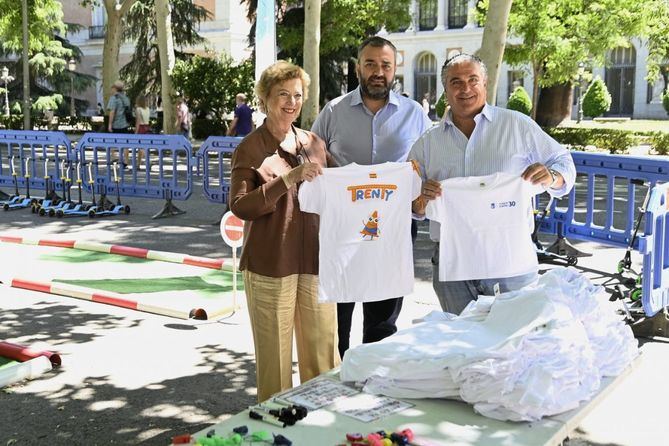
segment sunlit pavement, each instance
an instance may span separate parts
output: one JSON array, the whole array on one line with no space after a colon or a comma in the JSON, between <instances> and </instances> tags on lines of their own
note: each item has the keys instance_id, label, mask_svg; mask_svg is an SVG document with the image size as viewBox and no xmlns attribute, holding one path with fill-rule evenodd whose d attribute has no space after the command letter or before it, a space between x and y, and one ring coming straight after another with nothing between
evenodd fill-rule
<instances>
[{"instance_id":1,"label":"sunlit pavement","mask_svg":"<svg viewBox=\"0 0 669 446\"><path fill-rule=\"evenodd\" d=\"M218 321L187 321L1 286L0 338L13 342L47 346L62 353L64 367L39 379L14 386L0 400L0 433L0 443L16 439L19 444L82 444L85 439L93 444L146 442L165 445L174 434L196 431L243 409L255 400L255 385L252 337L243 298L241 307L234 315ZM41 219L28 211L0 212L0 234L39 238L79 239L205 256L230 258L231 252L221 241L217 223L225 209L206 202L196 190L190 200L176 204L188 212L184 215L158 220L150 219L163 204L156 200L129 200L133 209L132 214L106 219ZM634 445L661 444L666 441L660 418L668 394L662 378L669 374L669 344L661 338L642 345L643 359L638 366L581 424L570 444L601 444ZM414 293L406 298L398 324L401 328L439 307L430 282L432 249L423 224L415 247L416 281ZM579 249L592 252L594 257L580 259L579 267L586 268L588 277L601 284L613 272L625 251L588 243L578 243ZM356 307L351 344L355 345L361 342L361 311ZM0 261L2 265L19 262L14 250L4 249L0 242Z\"/></svg>"}]
</instances>

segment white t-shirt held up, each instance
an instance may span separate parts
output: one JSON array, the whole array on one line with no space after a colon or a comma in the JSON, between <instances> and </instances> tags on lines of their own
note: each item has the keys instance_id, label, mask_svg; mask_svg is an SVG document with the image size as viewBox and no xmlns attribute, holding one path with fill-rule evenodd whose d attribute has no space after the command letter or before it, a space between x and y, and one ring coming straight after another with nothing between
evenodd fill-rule
<instances>
[{"instance_id":1,"label":"white t-shirt held up","mask_svg":"<svg viewBox=\"0 0 669 446\"><path fill-rule=\"evenodd\" d=\"M494 175L450 178L441 182L442 195L429 202L426 209L426 217L440 223L439 248L439 281L474 280L513 277L537 271L538 265L535 247L531 240L533 228L533 211L531 198L543 190L518 176L505 173L498 173Z\"/></svg>"},{"instance_id":2,"label":"white t-shirt held up","mask_svg":"<svg viewBox=\"0 0 669 446\"><path fill-rule=\"evenodd\" d=\"M314 181L303 183L300 187L299 194L300 210L320 214L319 245L319 301L324 302L364 302L377 301L410 294L413 290L413 256L410 230L411 220L411 202L420 195L421 180L411 163L388 163L364 166L353 163L344 167L326 169Z\"/></svg>"}]
</instances>

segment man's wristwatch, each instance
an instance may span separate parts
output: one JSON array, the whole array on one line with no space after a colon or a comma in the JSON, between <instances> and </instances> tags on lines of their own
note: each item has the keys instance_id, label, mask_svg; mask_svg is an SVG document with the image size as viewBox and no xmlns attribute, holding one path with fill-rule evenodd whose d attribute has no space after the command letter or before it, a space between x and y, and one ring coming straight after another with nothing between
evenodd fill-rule
<instances>
[{"instance_id":1,"label":"man's wristwatch","mask_svg":"<svg viewBox=\"0 0 669 446\"><path fill-rule=\"evenodd\" d=\"M551 183L546 187L549 189L553 188L553 187L555 184L557 182L559 173L556 170L552 169L549 168L548 171L550 173L551 177Z\"/></svg>"}]
</instances>

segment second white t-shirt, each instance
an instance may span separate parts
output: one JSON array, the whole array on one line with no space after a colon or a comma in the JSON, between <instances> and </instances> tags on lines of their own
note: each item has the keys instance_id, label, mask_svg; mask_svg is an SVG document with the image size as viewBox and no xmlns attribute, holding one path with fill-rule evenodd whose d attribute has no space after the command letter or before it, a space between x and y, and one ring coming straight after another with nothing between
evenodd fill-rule
<instances>
[{"instance_id":1,"label":"second white t-shirt","mask_svg":"<svg viewBox=\"0 0 669 446\"><path fill-rule=\"evenodd\" d=\"M319 247L319 301L324 302L365 302L383 300L408 294L413 291L413 255L410 230L411 220L411 202L420 195L421 179L409 163L387 163L375 165L358 165L354 163L343 167L326 169L313 182L306 182L300 185L299 196L300 210L320 214Z\"/></svg>"},{"instance_id":2,"label":"second white t-shirt","mask_svg":"<svg viewBox=\"0 0 669 446\"><path fill-rule=\"evenodd\" d=\"M531 240L533 225L533 213L531 197L543 190L518 176L505 173L499 173L487 176L450 178L441 182L442 195L429 202L426 209L426 217L440 223L439 281L475 280L513 277L537 271L538 265L535 247Z\"/></svg>"}]
</instances>

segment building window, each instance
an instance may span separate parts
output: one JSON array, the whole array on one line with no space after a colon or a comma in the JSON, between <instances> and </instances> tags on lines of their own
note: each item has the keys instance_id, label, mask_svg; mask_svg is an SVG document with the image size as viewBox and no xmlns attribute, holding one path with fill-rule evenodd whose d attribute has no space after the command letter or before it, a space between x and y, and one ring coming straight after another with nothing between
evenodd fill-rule
<instances>
[{"instance_id":1,"label":"building window","mask_svg":"<svg viewBox=\"0 0 669 446\"><path fill-rule=\"evenodd\" d=\"M660 78L653 83L648 83L647 90L647 97L646 101L648 104L653 103L662 103L662 94L666 91L669 84L669 64L665 64L660 67Z\"/></svg>"},{"instance_id":2,"label":"building window","mask_svg":"<svg viewBox=\"0 0 669 446\"><path fill-rule=\"evenodd\" d=\"M105 34L105 26L107 22L107 17L105 7L100 4L95 4L95 2L92 6L91 15L91 26L89 26L89 39L99 39L104 38Z\"/></svg>"},{"instance_id":3,"label":"building window","mask_svg":"<svg viewBox=\"0 0 669 446\"><path fill-rule=\"evenodd\" d=\"M448 28L463 28L467 23L468 4L468 0L450 0L448 8Z\"/></svg>"},{"instance_id":4,"label":"building window","mask_svg":"<svg viewBox=\"0 0 669 446\"><path fill-rule=\"evenodd\" d=\"M432 30L436 27L437 23L437 0L420 0L419 5L419 30L422 31L428 30Z\"/></svg>"},{"instance_id":5,"label":"building window","mask_svg":"<svg viewBox=\"0 0 669 446\"><path fill-rule=\"evenodd\" d=\"M434 106L436 102L437 70L437 64L436 57L431 53L425 52L418 55L414 76L415 80L414 99L420 103L427 97L429 104L429 116L434 120Z\"/></svg>"},{"instance_id":6,"label":"building window","mask_svg":"<svg viewBox=\"0 0 669 446\"><path fill-rule=\"evenodd\" d=\"M604 115L609 116L633 116L634 100L636 57L636 49L631 45L628 47L619 47L610 51L608 55L608 65L605 71L605 83L612 97L611 109Z\"/></svg>"},{"instance_id":7,"label":"building window","mask_svg":"<svg viewBox=\"0 0 669 446\"><path fill-rule=\"evenodd\" d=\"M100 39L104 38L105 34L105 26L89 26L89 39Z\"/></svg>"},{"instance_id":8,"label":"building window","mask_svg":"<svg viewBox=\"0 0 669 446\"><path fill-rule=\"evenodd\" d=\"M521 70L509 70L507 73L507 99L511 94L515 89L516 87L520 86L524 86L524 72Z\"/></svg>"},{"instance_id":9,"label":"building window","mask_svg":"<svg viewBox=\"0 0 669 446\"><path fill-rule=\"evenodd\" d=\"M401 75L396 75L395 78L395 82L393 86L393 89L396 93L401 94L404 92L404 77Z\"/></svg>"}]
</instances>

